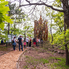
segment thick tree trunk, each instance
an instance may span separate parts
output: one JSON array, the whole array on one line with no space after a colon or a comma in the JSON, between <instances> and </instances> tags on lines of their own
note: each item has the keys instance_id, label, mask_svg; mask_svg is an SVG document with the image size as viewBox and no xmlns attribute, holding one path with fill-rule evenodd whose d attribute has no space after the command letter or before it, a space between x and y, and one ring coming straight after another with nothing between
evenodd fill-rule
<instances>
[{"instance_id":1,"label":"thick tree trunk","mask_svg":"<svg viewBox=\"0 0 69 69\"><path fill-rule=\"evenodd\" d=\"M65 23L67 26L68 29L69 27L69 13L67 14L68 13L64 13L64 19Z\"/></svg>"},{"instance_id":2,"label":"thick tree trunk","mask_svg":"<svg viewBox=\"0 0 69 69\"><path fill-rule=\"evenodd\" d=\"M63 6L63 10L65 10L64 15L64 21L67 26L68 29L69 27L69 9L68 0L62 0Z\"/></svg>"},{"instance_id":3,"label":"thick tree trunk","mask_svg":"<svg viewBox=\"0 0 69 69\"><path fill-rule=\"evenodd\" d=\"M66 33L66 28L69 28L69 11L68 0L61 0L63 4L63 10L65 10L64 15L64 29L65 33L64 34ZM66 57L66 65L69 65L69 57L67 44L65 45ZM66 42L66 36L64 41Z\"/></svg>"},{"instance_id":4,"label":"thick tree trunk","mask_svg":"<svg viewBox=\"0 0 69 69\"><path fill-rule=\"evenodd\" d=\"M67 45L65 45L66 55L66 65L69 65L69 55Z\"/></svg>"},{"instance_id":5,"label":"thick tree trunk","mask_svg":"<svg viewBox=\"0 0 69 69\"><path fill-rule=\"evenodd\" d=\"M66 65L69 65L69 56L67 44L65 45L66 57ZM66 32L66 18L64 13L64 35ZM64 41L66 42L66 36ZM68 27L68 26L67 25L67 27Z\"/></svg>"},{"instance_id":6,"label":"thick tree trunk","mask_svg":"<svg viewBox=\"0 0 69 69\"><path fill-rule=\"evenodd\" d=\"M67 44L65 45L66 57L66 65L69 65L69 56ZM64 29L65 33L64 34L66 33L66 24L64 22ZM66 43L66 36L64 40Z\"/></svg>"}]
</instances>

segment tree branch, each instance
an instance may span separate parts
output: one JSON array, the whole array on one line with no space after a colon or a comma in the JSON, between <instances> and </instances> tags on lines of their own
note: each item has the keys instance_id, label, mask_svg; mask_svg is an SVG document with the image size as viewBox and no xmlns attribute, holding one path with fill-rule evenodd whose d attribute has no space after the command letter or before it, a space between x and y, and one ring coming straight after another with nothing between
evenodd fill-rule
<instances>
[{"instance_id":1,"label":"tree branch","mask_svg":"<svg viewBox=\"0 0 69 69\"><path fill-rule=\"evenodd\" d=\"M33 13L37 5L34 6L34 8L33 8L33 12L31 8L30 12L29 12L30 14L28 16ZM31 11L32 11L32 12ZM31 13L30 13L31 12Z\"/></svg>"},{"instance_id":2,"label":"tree branch","mask_svg":"<svg viewBox=\"0 0 69 69\"><path fill-rule=\"evenodd\" d=\"M65 45L69 44L69 41L64 44Z\"/></svg>"},{"instance_id":3,"label":"tree branch","mask_svg":"<svg viewBox=\"0 0 69 69\"><path fill-rule=\"evenodd\" d=\"M57 9L50 5L45 4L44 2L42 3L32 3L28 2L29 4L20 5L19 7L31 5L44 5L51 8L51 9L61 12L65 12L65 10L61 10ZM28 0L26 0L26 1L27 1Z\"/></svg>"},{"instance_id":4,"label":"tree branch","mask_svg":"<svg viewBox=\"0 0 69 69\"><path fill-rule=\"evenodd\" d=\"M26 0L29 4L30 4L30 1Z\"/></svg>"}]
</instances>

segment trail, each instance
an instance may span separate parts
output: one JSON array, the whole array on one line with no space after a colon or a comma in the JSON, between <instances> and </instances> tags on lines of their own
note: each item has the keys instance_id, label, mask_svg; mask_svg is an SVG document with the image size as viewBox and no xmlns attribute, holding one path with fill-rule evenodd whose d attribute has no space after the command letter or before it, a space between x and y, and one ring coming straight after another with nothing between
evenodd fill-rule
<instances>
[{"instance_id":1,"label":"trail","mask_svg":"<svg viewBox=\"0 0 69 69\"><path fill-rule=\"evenodd\" d=\"M24 51L20 51L17 49L14 51L12 51L0 56L0 69L16 69L16 63L19 57Z\"/></svg>"}]
</instances>

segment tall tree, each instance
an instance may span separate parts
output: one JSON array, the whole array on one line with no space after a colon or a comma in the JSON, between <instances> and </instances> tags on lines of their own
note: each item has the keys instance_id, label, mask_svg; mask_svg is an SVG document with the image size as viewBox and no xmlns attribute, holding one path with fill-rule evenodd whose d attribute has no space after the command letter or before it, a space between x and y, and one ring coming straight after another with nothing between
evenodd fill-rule
<instances>
[{"instance_id":1,"label":"tall tree","mask_svg":"<svg viewBox=\"0 0 69 69\"><path fill-rule=\"evenodd\" d=\"M13 5L12 2L9 1L8 7L9 5L10 11L8 12L9 14L7 15L11 17L11 20L12 18L14 23L12 24L15 24L11 26L14 26L14 32L16 28L16 24L21 23L23 18L24 18L24 14L25 15L22 11L23 10L18 8L20 7L16 6L15 2ZM10 24L8 22L8 35L10 31ZM13 31L12 29L11 31Z\"/></svg>"}]
</instances>

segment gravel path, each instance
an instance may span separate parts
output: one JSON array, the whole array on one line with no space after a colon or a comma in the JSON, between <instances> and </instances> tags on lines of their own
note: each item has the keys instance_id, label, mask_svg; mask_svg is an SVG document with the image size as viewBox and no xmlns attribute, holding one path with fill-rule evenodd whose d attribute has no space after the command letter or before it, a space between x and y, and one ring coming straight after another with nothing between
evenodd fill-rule
<instances>
[{"instance_id":1,"label":"gravel path","mask_svg":"<svg viewBox=\"0 0 69 69\"><path fill-rule=\"evenodd\" d=\"M19 57L24 51L14 50L16 51L12 51L1 56L0 57L0 69L16 69L16 64Z\"/></svg>"}]
</instances>

